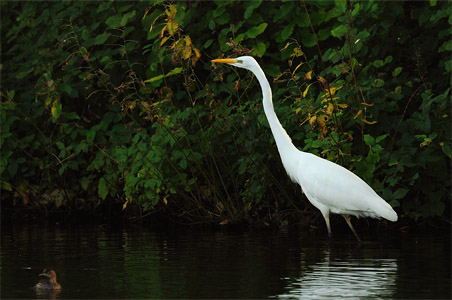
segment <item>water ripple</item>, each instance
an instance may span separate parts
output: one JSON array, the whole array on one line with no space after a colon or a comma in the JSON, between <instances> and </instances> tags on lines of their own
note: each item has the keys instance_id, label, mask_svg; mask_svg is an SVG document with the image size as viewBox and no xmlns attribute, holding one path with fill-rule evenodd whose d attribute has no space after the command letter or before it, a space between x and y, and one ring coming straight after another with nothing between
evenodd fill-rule
<instances>
[{"instance_id":1,"label":"water ripple","mask_svg":"<svg viewBox=\"0 0 452 300\"><path fill-rule=\"evenodd\" d=\"M285 293L278 295L277 298L323 299L328 298L360 298L364 297L381 298L391 298L395 292L398 266L396 259L358 259L336 260L330 260L330 256L329 251L326 251L324 260L315 264L303 268L302 276L295 278L283 278L287 283Z\"/></svg>"}]
</instances>

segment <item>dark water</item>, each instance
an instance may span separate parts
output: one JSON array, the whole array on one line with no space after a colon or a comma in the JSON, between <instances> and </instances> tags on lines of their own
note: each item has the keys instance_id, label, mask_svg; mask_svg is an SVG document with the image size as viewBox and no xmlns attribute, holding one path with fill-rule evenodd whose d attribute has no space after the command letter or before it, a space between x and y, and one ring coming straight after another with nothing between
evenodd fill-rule
<instances>
[{"instance_id":1,"label":"dark water","mask_svg":"<svg viewBox=\"0 0 452 300\"><path fill-rule=\"evenodd\" d=\"M337 237L332 240L289 232L242 232L238 233L194 231L185 230L157 233L143 227L136 230L110 230L99 227L69 228L24 226L12 228L2 228L1 245L1 298L55 298L59 299L140 298L286 298L314 299L361 298L411 299L428 298L451 299L451 242L449 234L422 236L403 234L390 235L368 238L365 243L359 244L352 235ZM39 280L38 275L45 266L52 266L58 273L58 282L64 287L60 293L36 294L32 287Z\"/></svg>"}]
</instances>

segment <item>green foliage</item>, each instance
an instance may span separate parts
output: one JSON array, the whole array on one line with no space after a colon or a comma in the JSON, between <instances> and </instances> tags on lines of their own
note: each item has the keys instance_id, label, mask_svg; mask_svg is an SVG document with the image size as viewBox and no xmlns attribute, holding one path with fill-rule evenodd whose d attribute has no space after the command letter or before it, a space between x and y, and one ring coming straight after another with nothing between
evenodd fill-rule
<instances>
[{"instance_id":1,"label":"green foliage","mask_svg":"<svg viewBox=\"0 0 452 300\"><path fill-rule=\"evenodd\" d=\"M411 218L446 216L450 202L451 117L450 112L451 44L450 40L452 20L447 2L309 1L280 3L267 1L227 2L74 2L1 2L2 13L1 164L2 202L13 198L13 205L44 205L58 207L91 208L103 202L119 202L126 210L132 202L138 204L146 211L158 211L193 222L243 220L265 223L294 209L310 209L296 185L290 183L282 166L261 106L261 96L257 83L248 72L210 65L210 58L222 56L253 55L257 57L273 85L276 112L297 146L343 165L357 173L404 216Z\"/></svg>"}]
</instances>

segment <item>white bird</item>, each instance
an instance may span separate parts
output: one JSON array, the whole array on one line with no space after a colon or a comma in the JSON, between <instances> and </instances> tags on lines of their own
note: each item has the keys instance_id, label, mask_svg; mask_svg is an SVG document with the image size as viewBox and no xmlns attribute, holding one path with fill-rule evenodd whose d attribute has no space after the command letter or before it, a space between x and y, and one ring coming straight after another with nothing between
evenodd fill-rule
<instances>
[{"instance_id":1,"label":"white bird","mask_svg":"<svg viewBox=\"0 0 452 300\"><path fill-rule=\"evenodd\" d=\"M291 180L299 184L310 202L321 212L325 220L329 236L331 237L331 230L329 217L330 213L342 215L357 239L361 241L350 221L350 216L362 217L383 218L395 222L398 218L397 214L387 202L383 199L365 182L355 174L343 167L330 161L309 153L298 150L293 144L289 136L279 121L273 107L271 89L265 74L255 59L249 55L236 58L216 59L212 60L213 63L225 63L251 71L256 77L262 89L264 111L276 143L283 165Z\"/></svg>"}]
</instances>

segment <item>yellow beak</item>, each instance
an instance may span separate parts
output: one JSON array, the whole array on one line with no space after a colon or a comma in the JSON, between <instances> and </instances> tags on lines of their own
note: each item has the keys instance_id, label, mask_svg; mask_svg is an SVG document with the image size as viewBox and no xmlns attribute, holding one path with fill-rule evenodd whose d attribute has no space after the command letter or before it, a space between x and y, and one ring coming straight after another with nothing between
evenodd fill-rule
<instances>
[{"instance_id":1,"label":"yellow beak","mask_svg":"<svg viewBox=\"0 0 452 300\"><path fill-rule=\"evenodd\" d=\"M230 64L237 63L237 59L233 58L226 58L224 59L215 59L210 61L213 63L226 63Z\"/></svg>"}]
</instances>

